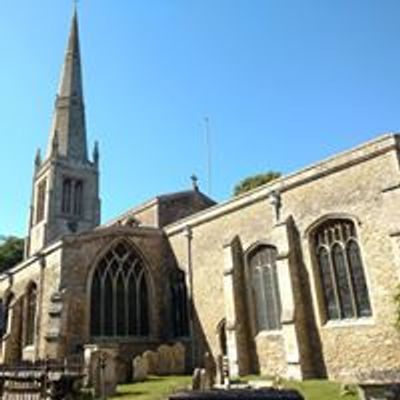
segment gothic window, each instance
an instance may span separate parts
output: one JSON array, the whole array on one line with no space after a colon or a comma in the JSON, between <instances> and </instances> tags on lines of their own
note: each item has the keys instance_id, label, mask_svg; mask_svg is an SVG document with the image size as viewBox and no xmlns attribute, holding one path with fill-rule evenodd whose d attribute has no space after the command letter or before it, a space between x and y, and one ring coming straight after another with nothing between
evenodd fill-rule
<instances>
[{"instance_id":1,"label":"gothic window","mask_svg":"<svg viewBox=\"0 0 400 400\"><path fill-rule=\"evenodd\" d=\"M125 242L120 242L111 248L96 266L92 280L91 289L91 336L98 337L148 336L150 331L149 324L149 296L148 277L143 260L137 253L132 246Z\"/></svg>"},{"instance_id":2,"label":"gothic window","mask_svg":"<svg viewBox=\"0 0 400 400\"><path fill-rule=\"evenodd\" d=\"M14 298L14 297L13 293L9 293L6 297L4 301L1 301L1 331L0 335L2 336L7 333L9 321L10 309L11 304Z\"/></svg>"},{"instance_id":3,"label":"gothic window","mask_svg":"<svg viewBox=\"0 0 400 400\"><path fill-rule=\"evenodd\" d=\"M364 270L355 225L351 220L345 219L333 219L321 224L313 233L313 246L316 258L324 303L324 308L326 319L331 320L344 319L360 317L366 317L372 314Z\"/></svg>"},{"instance_id":4,"label":"gothic window","mask_svg":"<svg viewBox=\"0 0 400 400\"><path fill-rule=\"evenodd\" d=\"M81 216L83 212L83 181L69 178L65 178L63 182L62 201L62 211L64 214L68 214L77 216Z\"/></svg>"},{"instance_id":5,"label":"gothic window","mask_svg":"<svg viewBox=\"0 0 400 400\"><path fill-rule=\"evenodd\" d=\"M83 185L82 181L78 180L79 181L75 181L74 200L74 215L81 216L82 214L83 194Z\"/></svg>"},{"instance_id":6,"label":"gothic window","mask_svg":"<svg viewBox=\"0 0 400 400\"><path fill-rule=\"evenodd\" d=\"M185 274L182 270L178 270L173 273L171 277L170 287L171 297L172 305L171 303L172 324L174 337L182 337L190 335L189 334L188 301L187 298L187 290L185 278Z\"/></svg>"},{"instance_id":7,"label":"gothic window","mask_svg":"<svg viewBox=\"0 0 400 400\"><path fill-rule=\"evenodd\" d=\"M36 223L37 223L41 222L44 218L45 214L45 208L46 188L46 180L42 180L38 185L37 192L36 214Z\"/></svg>"},{"instance_id":8,"label":"gothic window","mask_svg":"<svg viewBox=\"0 0 400 400\"><path fill-rule=\"evenodd\" d=\"M33 283L29 285L26 295L26 299L25 310L26 310L25 317L25 338L24 342L25 346L32 345L34 344L35 330L35 324L37 304L37 289L36 284Z\"/></svg>"},{"instance_id":9,"label":"gothic window","mask_svg":"<svg viewBox=\"0 0 400 400\"><path fill-rule=\"evenodd\" d=\"M62 212L68 215L71 211L72 184L71 179L67 178L63 181L62 202Z\"/></svg>"},{"instance_id":10,"label":"gothic window","mask_svg":"<svg viewBox=\"0 0 400 400\"><path fill-rule=\"evenodd\" d=\"M257 325L257 331L268 330L276 330L281 328L281 303L278 282L276 259L277 251L274 246L260 245L251 252L248 257L249 278L250 278Z\"/></svg>"}]
</instances>

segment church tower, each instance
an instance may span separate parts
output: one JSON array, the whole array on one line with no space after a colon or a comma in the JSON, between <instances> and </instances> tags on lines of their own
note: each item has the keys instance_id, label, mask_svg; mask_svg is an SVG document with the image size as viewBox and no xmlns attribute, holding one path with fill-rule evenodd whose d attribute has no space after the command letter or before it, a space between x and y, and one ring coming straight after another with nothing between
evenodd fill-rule
<instances>
[{"instance_id":1,"label":"church tower","mask_svg":"<svg viewBox=\"0 0 400 400\"><path fill-rule=\"evenodd\" d=\"M43 162L39 150L36 156L27 246L27 256L31 256L64 235L92 229L100 224L99 173L99 153L97 143L94 148L92 161L88 159L87 144L79 38L78 20L76 9L73 16L67 48L56 100L46 156Z\"/></svg>"}]
</instances>

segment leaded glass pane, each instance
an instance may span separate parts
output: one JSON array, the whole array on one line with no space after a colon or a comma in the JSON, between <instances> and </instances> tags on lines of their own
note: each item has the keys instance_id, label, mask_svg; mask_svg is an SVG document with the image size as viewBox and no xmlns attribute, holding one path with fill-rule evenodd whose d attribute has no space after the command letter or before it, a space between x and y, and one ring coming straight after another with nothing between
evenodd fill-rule
<instances>
[{"instance_id":1,"label":"leaded glass pane","mask_svg":"<svg viewBox=\"0 0 400 400\"><path fill-rule=\"evenodd\" d=\"M145 278L143 274L141 281L140 279L139 288L139 292L140 306L139 310L140 320L140 326L139 333L142 337L148 335L149 331L148 316L148 292L147 283Z\"/></svg>"},{"instance_id":2,"label":"leaded glass pane","mask_svg":"<svg viewBox=\"0 0 400 400\"><path fill-rule=\"evenodd\" d=\"M25 341L25 345L32 345L34 342L35 330L36 308L37 296L37 292L36 285L34 284L30 286L27 295L27 311L26 320Z\"/></svg>"},{"instance_id":3,"label":"leaded glass pane","mask_svg":"<svg viewBox=\"0 0 400 400\"><path fill-rule=\"evenodd\" d=\"M352 279L357 310L357 314L364 317L369 316L372 314L365 276L362 265L358 243L352 240L348 245L347 250L348 257Z\"/></svg>"},{"instance_id":4,"label":"leaded glass pane","mask_svg":"<svg viewBox=\"0 0 400 400\"><path fill-rule=\"evenodd\" d=\"M114 336L114 297L113 284L111 274L106 274L103 285L104 285L102 294L104 307L103 322L103 327L102 331L104 334L104 336Z\"/></svg>"},{"instance_id":5,"label":"leaded glass pane","mask_svg":"<svg viewBox=\"0 0 400 400\"><path fill-rule=\"evenodd\" d=\"M133 274L134 273L132 273L129 278L128 291L128 307L129 313L128 311L129 317L129 335L136 335L138 332L137 313L136 309L137 305L137 297L136 280Z\"/></svg>"},{"instance_id":6,"label":"leaded glass pane","mask_svg":"<svg viewBox=\"0 0 400 400\"><path fill-rule=\"evenodd\" d=\"M331 272L331 269L328 251L324 248L321 248L318 255L318 260L320 272L325 305L328 319L339 319L339 312L337 303L335 297L334 285Z\"/></svg>"},{"instance_id":7,"label":"leaded glass pane","mask_svg":"<svg viewBox=\"0 0 400 400\"><path fill-rule=\"evenodd\" d=\"M116 329L117 329L116 333L118 336L122 336L126 334L126 326L127 320L126 322L125 307L125 294L124 281L121 273L119 275L116 282L116 313L117 311L116 320Z\"/></svg>"},{"instance_id":8,"label":"leaded glass pane","mask_svg":"<svg viewBox=\"0 0 400 400\"><path fill-rule=\"evenodd\" d=\"M253 294L256 312L257 330L272 330L280 328L281 307L276 266L276 248L265 246L260 246L250 255L249 264L252 282Z\"/></svg>"},{"instance_id":9,"label":"leaded glass pane","mask_svg":"<svg viewBox=\"0 0 400 400\"><path fill-rule=\"evenodd\" d=\"M353 307L352 300L352 296L350 286L350 281L347 268L346 263L344 252L340 245L334 245L332 252L332 257L334 265L338 289L338 292L342 315L343 318L350 318L355 316L355 311Z\"/></svg>"}]
</instances>

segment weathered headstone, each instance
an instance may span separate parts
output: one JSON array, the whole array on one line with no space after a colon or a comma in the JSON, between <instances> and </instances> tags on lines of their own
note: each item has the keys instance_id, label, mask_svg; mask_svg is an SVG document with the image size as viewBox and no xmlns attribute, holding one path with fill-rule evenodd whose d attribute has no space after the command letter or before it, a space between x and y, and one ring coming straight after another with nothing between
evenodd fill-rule
<instances>
[{"instance_id":1,"label":"weathered headstone","mask_svg":"<svg viewBox=\"0 0 400 400\"><path fill-rule=\"evenodd\" d=\"M193 373L192 380L192 390L196 391L197 390L201 390L201 370L200 368L196 368Z\"/></svg>"},{"instance_id":2,"label":"weathered headstone","mask_svg":"<svg viewBox=\"0 0 400 400\"><path fill-rule=\"evenodd\" d=\"M133 380L134 382L143 381L147 378L148 374L148 363L147 359L141 356L138 356L134 358L133 363Z\"/></svg>"},{"instance_id":3,"label":"weathered headstone","mask_svg":"<svg viewBox=\"0 0 400 400\"><path fill-rule=\"evenodd\" d=\"M87 345L84 352L85 371L88 375L87 381L85 382L87 386L91 386L94 388L95 396L100 397L104 396L108 397L114 395L116 391L118 377L117 370L117 348L114 346L107 346Z\"/></svg>"},{"instance_id":4,"label":"weathered headstone","mask_svg":"<svg viewBox=\"0 0 400 400\"><path fill-rule=\"evenodd\" d=\"M186 357L185 347L182 343L178 342L172 346L172 362L173 360L171 371L172 374L177 374L177 375L186 373L185 372L185 355Z\"/></svg>"},{"instance_id":5,"label":"weathered headstone","mask_svg":"<svg viewBox=\"0 0 400 400\"><path fill-rule=\"evenodd\" d=\"M150 351L145 351L142 356L146 361L148 366L148 373L151 374L159 374L159 370L158 366L159 362L159 356L158 352Z\"/></svg>"},{"instance_id":6,"label":"weathered headstone","mask_svg":"<svg viewBox=\"0 0 400 400\"><path fill-rule=\"evenodd\" d=\"M204 366L203 385L203 389L211 389L215 384L215 370L214 361L210 353L206 352L204 356Z\"/></svg>"},{"instance_id":7,"label":"weathered headstone","mask_svg":"<svg viewBox=\"0 0 400 400\"><path fill-rule=\"evenodd\" d=\"M158 349L157 351L158 355L158 373L161 375L167 375L171 374L172 370L173 362L173 352L171 347L167 345L161 345Z\"/></svg>"}]
</instances>

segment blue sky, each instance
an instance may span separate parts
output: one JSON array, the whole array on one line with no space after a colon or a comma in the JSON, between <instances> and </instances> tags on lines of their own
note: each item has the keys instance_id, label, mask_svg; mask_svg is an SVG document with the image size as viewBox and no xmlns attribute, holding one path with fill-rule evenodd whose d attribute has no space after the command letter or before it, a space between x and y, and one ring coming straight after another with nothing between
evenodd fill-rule
<instances>
[{"instance_id":1,"label":"blue sky","mask_svg":"<svg viewBox=\"0 0 400 400\"><path fill-rule=\"evenodd\" d=\"M89 146L98 138L101 148L101 192L104 221L133 206L160 193L182 190L190 187L190 174L197 173L202 189L207 190L206 151L203 119L206 114L211 120L212 152L212 196L220 201L230 197L234 184L245 176L271 169L288 173L386 132L400 130L399 88L400 82L400 2L395 0L156 0L92 1L80 0L79 11ZM25 235L35 149L46 145L58 80L69 28L72 9L71 2L66 0L0 0L0 170L2 186L0 197L0 233Z\"/></svg>"}]
</instances>

